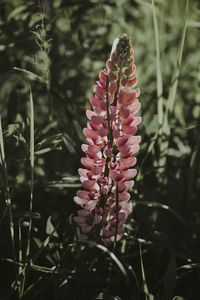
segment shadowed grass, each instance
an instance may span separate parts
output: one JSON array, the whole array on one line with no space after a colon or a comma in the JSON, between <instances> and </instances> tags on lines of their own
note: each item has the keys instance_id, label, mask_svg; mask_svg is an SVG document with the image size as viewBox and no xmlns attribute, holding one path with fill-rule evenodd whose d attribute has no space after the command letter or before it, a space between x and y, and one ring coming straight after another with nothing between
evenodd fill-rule
<instances>
[{"instance_id":1,"label":"shadowed grass","mask_svg":"<svg viewBox=\"0 0 200 300\"><path fill-rule=\"evenodd\" d=\"M30 192L29 211L29 224L28 229L27 244L25 262L25 271L30 262L30 252L31 244L32 224L33 201L34 181L34 109L32 91L30 85L30 92L29 96L30 106L30 145L29 149L30 157ZM22 274L21 286L20 299L23 295L24 289L25 288L26 274L20 266L20 270L19 274L23 273Z\"/></svg>"},{"instance_id":2,"label":"shadowed grass","mask_svg":"<svg viewBox=\"0 0 200 300\"><path fill-rule=\"evenodd\" d=\"M6 160L5 156L4 143L3 133L1 119L1 115L0 118L0 163L2 167L2 175L4 183L4 190L5 202L6 208L5 208L1 217L1 223L6 215L7 210L8 211L9 221L10 232L12 248L14 262L15 261L16 262L15 240L15 235L13 218L12 205L11 201L9 185L8 180L8 174Z\"/></svg>"},{"instance_id":3,"label":"shadowed grass","mask_svg":"<svg viewBox=\"0 0 200 300\"><path fill-rule=\"evenodd\" d=\"M143 261L142 252L141 243L139 243L140 260L140 262L142 275L143 287L145 295L145 300L153 300L155 299L154 296L149 293L149 291L147 283L145 274L144 270L144 266Z\"/></svg>"}]
</instances>

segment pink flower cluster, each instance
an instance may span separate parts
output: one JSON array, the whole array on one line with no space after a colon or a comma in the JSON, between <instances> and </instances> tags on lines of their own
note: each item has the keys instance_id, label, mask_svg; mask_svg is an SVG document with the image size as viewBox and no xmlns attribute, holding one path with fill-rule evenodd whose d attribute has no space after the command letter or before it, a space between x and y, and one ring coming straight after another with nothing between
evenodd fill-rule
<instances>
[{"instance_id":1,"label":"pink flower cluster","mask_svg":"<svg viewBox=\"0 0 200 300\"><path fill-rule=\"evenodd\" d=\"M91 239L107 241L116 241L122 238L124 231L124 223L131 209L130 197L129 190L133 188L134 183L133 179L137 173L135 168L136 160L135 156L139 149L139 144L142 137L135 135L137 126L141 121L141 117L135 115L139 110L141 105L138 99L140 92L139 88L133 89L137 82L136 69L134 62L134 53L130 38L124 34L115 39L114 41L110 57L106 63L106 68L99 73L99 79L93 87L94 95L90 97L90 102L93 110L87 110L86 113L88 119L87 126L83 131L88 143L82 145L82 150L87 155L80 160L84 168L79 168L80 180L82 183L82 189L78 191L73 200L82 207L74 218L75 222L81 227L81 239Z\"/></svg>"}]
</instances>

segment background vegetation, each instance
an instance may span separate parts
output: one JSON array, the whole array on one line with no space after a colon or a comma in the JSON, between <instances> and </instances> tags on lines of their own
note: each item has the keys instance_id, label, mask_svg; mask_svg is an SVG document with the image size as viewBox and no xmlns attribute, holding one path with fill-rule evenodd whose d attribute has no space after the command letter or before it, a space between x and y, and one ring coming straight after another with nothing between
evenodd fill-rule
<instances>
[{"instance_id":1,"label":"background vegetation","mask_svg":"<svg viewBox=\"0 0 200 300\"><path fill-rule=\"evenodd\" d=\"M0 111L3 133L0 129L0 271L0 299L108 299L163 299L200 299L200 204L199 200L200 190L200 54L200 1L168 0L117 0L85 0L59 0L49 1L1 0L0 25ZM77 228L71 219L77 208L72 199L79 185L77 174L81 155L80 145L84 140L82 129L86 125L85 109L89 104L88 98L92 93L92 86L109 55L113 39L124 32L131 36L134 44L138 78L141 95L143 123L140 127L142 138L142 147L138 157L138 174L132 196L134 208L127 224L125 239L114 249L99 245L77 242Z\"/></svg>"}]
</instances>

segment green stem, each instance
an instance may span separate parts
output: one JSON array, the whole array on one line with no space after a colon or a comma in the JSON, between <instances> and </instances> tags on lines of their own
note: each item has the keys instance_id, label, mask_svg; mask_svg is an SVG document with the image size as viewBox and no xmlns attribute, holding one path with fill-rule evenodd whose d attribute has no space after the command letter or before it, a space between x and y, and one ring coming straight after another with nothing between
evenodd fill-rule
<instances>
[{"instance_id":1,"label":"green stem","mask_svg":"<svg viewBox=\"0 0 200 300\"><path fill-rule=\"evenodd\" d=\"M9 212L10 224L10 228L11 238L12 242L13 250L15 249L14 236L14 229L13 220L12 207L10 194L8 182L8 177L7 166L5 158L4 144L2 128L1 120L1 116L0 118L0 161L2 165L3 169L4 188L5 202Z\"/></svg>"},{"instance_id":2,"label":"green stem","mask_svg":"<svg viewBox=\"0 0 200 300\"><path fill-rule=\"evenodd\" d=\"M118 216L119 208L119 198L118 183L118 178L116 181L116 227L115 238L114 242L115 248L116 250L117 242L118 227L119 221L119 214Z\"/></svg>"},{"instance_id":3,"label":"green stem","mask_svg":"<svg viewBox=\"0 0 200 300\"><path fill-rule=\"evenodd\" d=\"M31 182L30 187L30 193L29 212L29 225L28 229L27 246L26 251L25 270L30 263L30 250L31 242L32 222L33 202L33 198L34 178L34 110L32 93L31 86L30 87L30 178L31 176L30 181ZM24 290L25 286L26 274L24 271L22 274L21 286L21 290L20 297L24 296L23 295Z\"/></svg>"},{"instance_id":4,"label":"green stem","mask_svg":"<svg viewBox=\"0 0 200 300\"><path fill-rule=\"evenodd\" d=\"M8 209L9 222L10 234L11 238L12 250L13 254L13 258L15 262L17 261L16 257L15 246L15 238L14 225L12 208L12 204L10 195L10 191L8 181L8 174L6 161L5 156L4 143L2 127L1 118L0 116L0 163L2 166L3 172L4 188L4 192L6 208L4 211L2 218L3 219ZM17 268L15 268L15 271L17 275Z\"/></svg>"}]
</instances>

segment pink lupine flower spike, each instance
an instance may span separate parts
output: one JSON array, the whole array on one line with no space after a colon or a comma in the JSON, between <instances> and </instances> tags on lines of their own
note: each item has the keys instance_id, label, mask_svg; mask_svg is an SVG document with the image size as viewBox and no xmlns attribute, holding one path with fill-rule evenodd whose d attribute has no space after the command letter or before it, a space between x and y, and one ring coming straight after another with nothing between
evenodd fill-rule
<instances>
[{"instance_id":1,"label":"pink lupine flower spike","mask_svg":"<svg viewBox=\"0 0 200 300\"><path fill-rule=\"evenodd\" d=\"M81 229L81 238L97 240L101 239L105 242L120 240L123 236L124 232L124 224L127 217L131 210L130 195L128 191L133 187L134 183L133 179L137 172L135 168L136 160L135 156L139 149L139 144L142 138L136 135L138 125L141 121L141 117L135 115L139 110L141 105L138 99L140 92L139 88L133 89L137 82L136 71L136 67L134 63L134 53L130 38L125 34L118 36L114 41L110 57L106 63L106 69L99 71L99 79L93 87L94 95L90 97L90 101L92 109L85 111L88 119L87 126L83 131L86 137L87 143L82 145L82 149L86 156L81 159L83 167L78 170L82 184L82 190L79 190L73 200L81 207L74 219Z\"/></svg>"}]
</instances>

